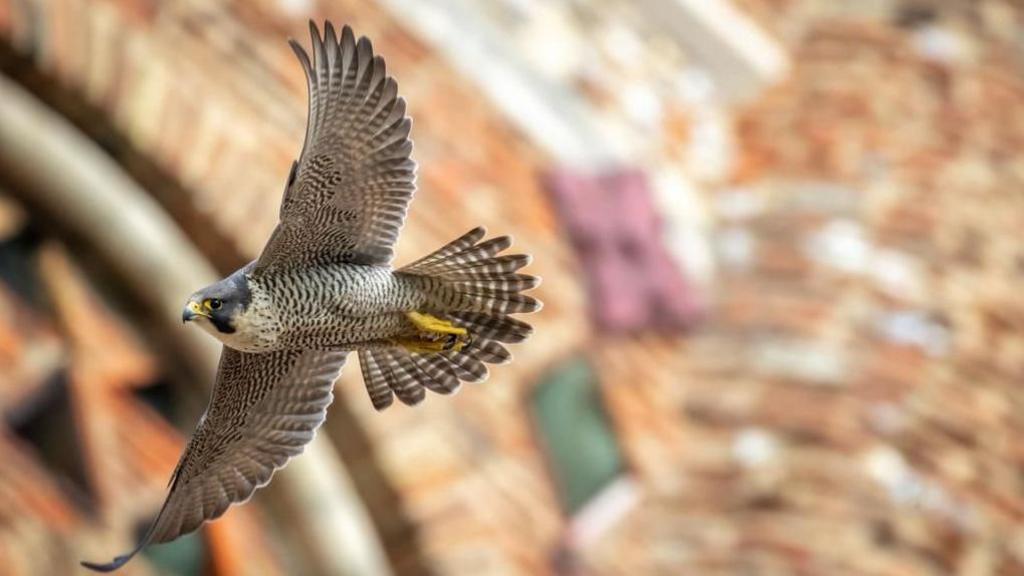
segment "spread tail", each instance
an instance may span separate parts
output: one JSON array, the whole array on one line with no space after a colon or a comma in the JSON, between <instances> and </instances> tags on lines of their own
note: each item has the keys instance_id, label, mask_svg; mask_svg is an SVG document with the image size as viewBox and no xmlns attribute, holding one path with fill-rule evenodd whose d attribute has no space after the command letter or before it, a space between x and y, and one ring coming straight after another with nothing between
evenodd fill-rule
<instances>
[{"instance_id":1,"label":"spread tail","mask_svg":"<svg viewBox=\"0 0 1024 576\"><path fill-rule=\"evenodd\" d=\"M511 355L501 343L516 343L524 340L534 331L530 325L508 315L539 311L542 306L538 300L523 293L540 285L540 278L516 272L532 260L527 254L499 255L512 244L508 235L481 241L486 233L482 227L478 227L412 264L400 269L398 273L421 278L428 297L427 309L419 311L468 332L465 343L456 349L428 352L412 350L401 347L359 351L364 381L375 408L380 410L390 405L396 395L404 404L413 405L423 400L426 389L443 394L451 394L464 382L480 382L488 378L487 364L502 364L511 360Z\"/></svg>"}]
</instances>

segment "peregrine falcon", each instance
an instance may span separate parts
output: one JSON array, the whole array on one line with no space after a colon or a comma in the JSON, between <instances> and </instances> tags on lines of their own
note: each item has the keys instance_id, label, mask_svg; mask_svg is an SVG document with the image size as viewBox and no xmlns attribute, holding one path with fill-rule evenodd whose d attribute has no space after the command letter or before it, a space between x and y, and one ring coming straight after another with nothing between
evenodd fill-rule
<instances>
[{"instance_id":1,"label":"peregrine falcon","mask_svg":"<svg viewBox=\"0 0 1024 576\"><path fill-rule=\"evenodd\" d=\"M509 315L538 311L542 303L522 293L539 285L539 278L516 272L530 262L530 256L501 254L512 244L508 235L484 240L485 230L477 227L432 253L398 270L390 268L394 247L415 189L415 167L405 102L367 37L356 39L348 25L338 35L328 21L322 35L311 21L312 59L296 41L289 40L308 80L308 118L303 150L288 175L276 228L259 257L230 276L191 295L182 316L224 344L211 400L172 474L168 497L136 549L106 564L82 563L93 570L112 571L123 565L148 544L170 541L223 514L231 504L245 500L312 439L332 398L332 387L350 351L358 353L364 382L374 407L381 411L397 399L410 406L423 401L426 390L451 395L464 382L480 382L488 376L487 364L503 364L512 358L502 343L523 342L532 332L532 326Z\"/></svg>"}]
</instances>

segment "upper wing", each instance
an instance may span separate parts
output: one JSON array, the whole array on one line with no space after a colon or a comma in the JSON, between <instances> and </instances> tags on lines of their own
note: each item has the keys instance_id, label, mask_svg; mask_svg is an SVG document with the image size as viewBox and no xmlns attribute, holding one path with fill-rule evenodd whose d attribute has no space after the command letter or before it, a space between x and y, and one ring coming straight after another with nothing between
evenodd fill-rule
<instances>
[{"instance_id":1,"label":"upper wing","mask_svg":"<svg viewBox=\"0 0 1024 576\"><path fill-rule=\"evenodd\" d=\"M244 353L224 346L210 405L201 419L172 476L169 495L150 529L136 549L108 564L83 563L86 567L103 572L119 568L150 542L165 542L196 529L204 522L222 515L231 504L248 499L256 489L268 483L273 472L302 451L324 419L326 410L332 399L333 386L348 352L284 351L256 354Z\"/></svg>"},{"instance_id":2,"label":"upper wing","mask_svg":"<svg viewBox=\"0 0 1024 576\"><path fill-rule=\"evenodd\" d=\"M356 42L349 26L343 27L340 41L329 21L322 39L314 23L310 21L313 61L294 40L289 41L305 71L309 95L309 108L305 142L299 161L293 166L281 206L280 221L256 264L256 275L269 268L290 268L329 262L349 262L365 264L388 264L415 187L415 163L410 157L413 145L409 137L411 125L404 100L397 96L397 84L386 72L384 59L374 55L370 41L363 36Z\"/></svg>"}]
</instances>

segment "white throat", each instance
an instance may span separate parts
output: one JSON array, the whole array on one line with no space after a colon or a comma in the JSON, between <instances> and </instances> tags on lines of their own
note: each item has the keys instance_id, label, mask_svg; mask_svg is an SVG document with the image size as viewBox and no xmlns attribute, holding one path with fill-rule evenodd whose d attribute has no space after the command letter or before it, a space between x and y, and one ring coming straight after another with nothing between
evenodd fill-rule
<instances>
[{"instance_id":1,"label":"white throat","mask_svg":"<svg viewBox=\"0 0 1024 576\"><path fill-rule=\"evenodd\" d=\"M194 323L228 347L245 352L266 352L276 350L276 345L278 333L278 326L272 317L266 313L266 308L253 302L244 313L235 317L233 321L234 332L228 333L222 332L208 319L204 317L195 318Z\"/></svg>"}]
</instances>

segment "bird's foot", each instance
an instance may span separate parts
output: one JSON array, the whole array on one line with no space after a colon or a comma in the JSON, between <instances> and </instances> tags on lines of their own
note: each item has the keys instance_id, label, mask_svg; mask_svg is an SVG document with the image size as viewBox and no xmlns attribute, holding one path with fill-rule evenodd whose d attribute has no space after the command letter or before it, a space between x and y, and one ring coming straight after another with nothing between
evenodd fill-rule
<instances>
[{"instance_id":1,"label":"bird's foot","mask_svg":"<svg viewBox=\"0 0 1024 576\"><path fill-rule=\"evenodd\" d=\"M435 333L459 335L466 335L467 331L463 328L455 326L451 322L441 319L429 314L412 311L406 313L407 318L415 325L417 329L424 333Z\"/></svg>"},{"instance_id":2,"label":"bird's foot","mask_svg":"<svg viewBox=\"0 0 1024 576\"><path fill-rule=\"evenodd\" d=\"M435 353L453 350L458 351L463 349L470 341L470 337L466 329L456 326L449 321L443 320L429 314L412 311L407 313L407 317L416 328L418 332L415 337L397 340L396 344L411 352L418 353Z\"/></svg>"}]
</instances>

